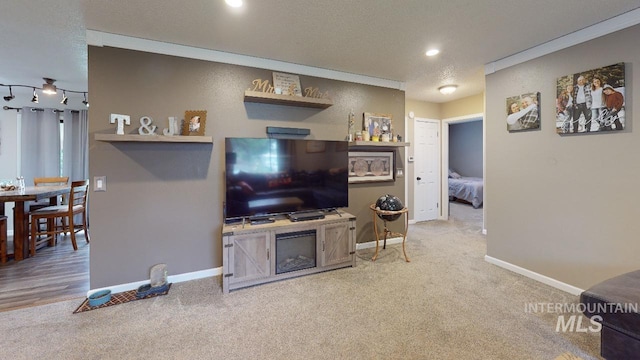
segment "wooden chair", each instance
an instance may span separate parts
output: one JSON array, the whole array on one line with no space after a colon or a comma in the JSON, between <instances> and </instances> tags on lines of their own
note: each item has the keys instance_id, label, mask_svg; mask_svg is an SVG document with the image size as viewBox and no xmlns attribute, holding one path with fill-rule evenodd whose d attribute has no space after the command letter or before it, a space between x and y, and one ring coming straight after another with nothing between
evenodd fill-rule
<instances>
[{"instance_id":1,"label":"wooden chair","mask_svg":"<svg viewBox=\"0 0 640 360\"><path fill-rule=\"evenodd\" d=\"M63 177L34 177L34 186L49 186L64 185L68 185L69 181L69 176ZM33 202L29 204L29 211L34 211L38 209L50 206L49 200L41 200L43 201ZM58 198L56 205L61 205L66 204L67 199L66 195ZM45 223L39 225L42 226L51 226L51 224L48 225ZM65 226L64 219L60 220L63 221L62 225ZM53 246L54 241L52 241Z\"/></svg>"},{"instance_id":2,"label":"wooden chair","mask_svg":"<svg viewBox=\"0 0 640 360\"><path fill-rule=\"evenodd\" d=\"M7 259L7 216L1 215L0 216L0 263L6 263Z\"/></svg>"},{"instance_id":3,"label":"wooden chair","mask_svg":"<svg viewBox=\"0 0 640 360\"><path fill-rule=\"evenodd\" d=\"M42 243L54 238L56 234L62 233L69 229L71 240L74 250L77 250L76 238L75 234L81 230L84 230L86 241L90 242L89 234L87 228L86 204L88 193L89 180L81 180L72 182L67 204L42 208L30 212L31 222L30 255L34 257L37 246ZM69 227L63 226L55 226L42 229L37 225L40 219L54 220L59 218L67 221ZM74 215L82 214L82 227L77 229L74 223Z\"/></svg>"}]
</instances>

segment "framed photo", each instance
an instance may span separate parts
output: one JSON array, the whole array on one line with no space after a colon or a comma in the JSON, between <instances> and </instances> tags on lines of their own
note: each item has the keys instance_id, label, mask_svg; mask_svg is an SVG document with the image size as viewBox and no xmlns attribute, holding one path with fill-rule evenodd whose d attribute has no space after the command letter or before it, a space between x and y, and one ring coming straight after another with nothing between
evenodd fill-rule
<instances>
[{"instance_id":1,"label":"framed photo","mask_svg":"<svg viewBox=\"0 0 640 360\"><path fill-rule=\"evenodd\" d=\"M349 152L348 183L377 182L395 181L395 171L394 164L395 152L391 151L377 152L372 152L365 151L361 152Z\"/></svg>"},{"instance_id":2,"label":"framed photo","mask_svg":"<svg viewBox=\"0 0 640 360\"><path fill-rule=\"evenodd\" d=\"M368 113L364 112L363 129L369 132L370 138L371 140L375 136L381 137L384 134L391 134L392 128L392 116L389 114L384 114Z\"/></svg>"},{"instance_id":3,"label":"framed photo","mask_svg":"<svg viewBox=\"0 0 640 360\"><path fill-rule=\"evenodd\" d=\"M321 141L312 140L308 140L307 142L306 140L306 152L309 153L318 153L325 152L325 142Z\"/></svg>"},{"instance_id":4,"label":"framed photo","mask_svg":"<svg viewBox=\"0 0 640 360\"><path fill-rule=\"evenodd\" d=\"M540 116L540 92L528 92L520 95L508 97L506 100L507 120L506 119L508 132L513 132L533 130L539 130L541 121Z\"/></svg>"},{"instance_id":5,"label":"framed photo","mask_svg":"<svg viewBox=\"0 0 640 360\"><path fill-rule=\"evenodd\" d=\"M302 91L299 76L285 73L273 72L273 76L274 90L276 94L280 93L284 95L302 96Z\"/></svg>"},{"instance_id":6,"label":"framed photo","mask_svg":"<svg viewBox=\"0 0 640 360\"><path fill-rule=\"evenodd\" d=\"M185 111L185 116L182 128L181 135L194 136L205 136L206 114L207 112L204 110L199 110L197 111Z\"/></svg>"},{"instance_id":7,"label":"framed photo","mask_svg":"<svg viewBox=\"0 0 640 360\"><path fill-rule=\"evenodd\" d=\"M556 90L556 133L561 135L570 134L581 134L605 132L624 129L627 121L625 107L625 63L619 63L608 66L563 76L557 79Z\"/></svg>"}]
</instances>

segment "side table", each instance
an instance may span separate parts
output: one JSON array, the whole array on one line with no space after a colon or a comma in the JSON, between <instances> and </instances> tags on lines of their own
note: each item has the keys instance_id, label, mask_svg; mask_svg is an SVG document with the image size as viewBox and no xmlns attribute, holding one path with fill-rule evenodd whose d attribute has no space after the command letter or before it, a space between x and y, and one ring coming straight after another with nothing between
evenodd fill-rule
<instances>
[{"instance_id":1,"label":"side table","mask_svg":"<svg viewBox=\"0 0 640 360\"><path fill-rule=\"evenodd\" d=\"M402 236L403 240L402 247L406 263L410 261L407 255L405 246L408 227L408 208L404 207L403 209L396 211L377 209L375 204L371 204L370 209L372 210L373 218L374 231L376 238L376 246L374 255L372 258L372 262L377 259L379 248L379 242L381 235L383 238L383 249L386 249L386 241L388 236ZM378 216L379 215L404 215L404 233L393 232L387 228L387 220ZM383 220L384 227L382 231L378 231L378 219Z\"/></svg>"}]
</instances>

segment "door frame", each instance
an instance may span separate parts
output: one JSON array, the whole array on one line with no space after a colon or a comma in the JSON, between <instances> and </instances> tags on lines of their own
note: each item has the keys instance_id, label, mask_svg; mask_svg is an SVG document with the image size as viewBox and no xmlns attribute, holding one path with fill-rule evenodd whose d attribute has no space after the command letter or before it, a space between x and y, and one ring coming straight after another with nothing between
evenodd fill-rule
<instances>
[{"instance_id":1,"label":"door frame","mask_svg":"<svg viewBox=\"0 0 640 360\"><path fill-rule=\"evenodd\" d=\"M441 172L441 219L448 220L449 216L448 182L449 156L449 126L452 124L456 124L480 120L483 121L483 157L483 189L484 199L486 199L486 126L484 113L476 113L462 116L443 119L441 127L441 166L442 164ZM486 207L483 205L483 233L486 234L485 211ZM483 204L486 202L483 199Z\"/></svg>"}]
</instances>

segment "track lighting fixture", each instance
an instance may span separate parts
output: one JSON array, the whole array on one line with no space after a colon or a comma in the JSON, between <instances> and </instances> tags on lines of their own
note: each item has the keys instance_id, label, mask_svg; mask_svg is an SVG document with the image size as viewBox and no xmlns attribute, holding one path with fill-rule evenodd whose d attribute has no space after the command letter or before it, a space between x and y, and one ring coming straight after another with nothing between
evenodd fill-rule
<instances>
[{"instance_id":1,"label":"track lighting fixture","mask_svg":"<svg viewBox=\"0 0 640 360\"><path fill-rule=\"evenodd\" d=\"M51 95L56 94L57 94L57 87L53 84L55 81L55 79L47 78L43 78L44 81L45 79L45 84L43 84L43 93Z\"/></svg>"},{"instance_id":2,"label":"track lighting fixture","mask_svg":"<svg viewBox=\"0 0 640 360\"><path fill-rule=\"evenodd\" d=\"M9 95L3 97L5 101L12 101L15 97L12 91L14 87L18 87L27 88L33 89L33 96L31 102L35 103L39 103L38 92L37 94L36 90L40 90L46 94L57 94L58 87L54 85L55 79L47 78L43 78L45 82L41 88L29 85L15 84L0 84L0 87L9 87ZM83 94L84 100L82 102L86 107L90 106L87 100L87 91L77 91L66 89L59 88L64 92L60 103L66 105L69 103L69 98L66 93Z\"/></svg>"},{"instance_id":3,"label":"track lighting fixture","mask_svg":"<svg viewBox=\"0 0 640 360\"><path fill-rule=\"evenodd\" d=\"M9 86L9 90L10 94L8 96L4 96L4 100L6 101L10 101L14 99L15 97L12 92L12 90L11 86Z\"/></svg>"}]
</instances>

